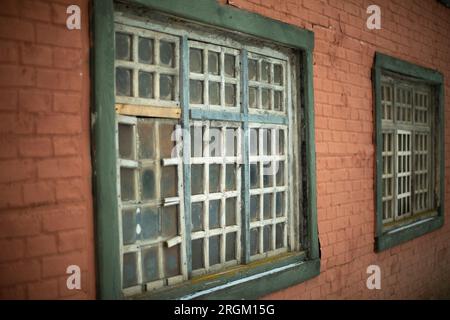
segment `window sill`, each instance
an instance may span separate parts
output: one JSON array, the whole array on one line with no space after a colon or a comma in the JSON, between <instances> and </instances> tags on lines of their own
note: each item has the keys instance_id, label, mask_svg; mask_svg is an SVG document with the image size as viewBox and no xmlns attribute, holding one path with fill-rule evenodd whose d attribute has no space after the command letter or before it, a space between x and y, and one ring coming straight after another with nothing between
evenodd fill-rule
<instances>
[{"instance_id":1,"label":"window sill","mask_svg":"<svg viewBox=\"0 0 450 320\"><path fill-rule=\"evenodd\" d=\"M428 217L406 225L388 231L384 233L379 237L376 238L375 244L375 248L377 252L379 252L388 249L406 242L438 229L443 225L444 220L442 215L432 217Z\"/></svg>"},{"instance_id":2,"label":"window sill","mask_svg":"<svg viewBox=\"0 0 450 320\"><path fill-rule=\"evenodd\" d=\"M166 299L179 299L183 300L198 299L256 299L271 293L302 282L319 275L320 271L320 259L306 260L304 252L298 254L286 256L279 259L263 263L259 262L255 262L248 265L234 268L229 272L221 273L214 275L195 278L177 286L161 290L146 293L131 298L140 300L153 299L161 300Z\"/></svg>"}]
</instances>

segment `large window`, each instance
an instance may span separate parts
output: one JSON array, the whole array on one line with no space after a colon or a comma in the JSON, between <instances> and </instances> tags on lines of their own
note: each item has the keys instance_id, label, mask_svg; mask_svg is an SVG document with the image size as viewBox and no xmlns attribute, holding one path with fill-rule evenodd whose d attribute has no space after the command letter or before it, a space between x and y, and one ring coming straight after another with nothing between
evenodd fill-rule
<instances>
[{"instance_id":1,"label":"large window","mask_svg":"<svg viewBox=\"0 0 450 320\"><path fill-rule=\"evenodd\" d=\"M378 101L377 110L378 124L377 128L378 144L378 202L379 228L378 241L379 249L391 246L423 233L417 229L426 230L434 223L440 224L441 213L443 200L441 190L442 177L440 169L443 160L440 156L442 149L442 138L441 103L439 79L439 74L383 55L377 55L377 61L375 89Z\"/></svg>"},{"instance_id":2,"label":"large window","mask_svg":"<svg viewBox=\"0 0 450 320\"><path fill-rule=\"evenodd\" d=\"M100 205L100 213L108 214L110 229L117 220L117 233L111 232L110 240L118 245L109 247L112 256L117 255L119 273L115 285L119 285L119 296L140 296L162 298L210 296L215 297L234 297L231 292L240 292L236 297L255 297L311 277L319 272L315 205L314 160L311 99L310 51L305 53L294 46L234 32L229 30L209 28L153 11L116 4L113 31L114 64L107 66L113 69L113 112L115 136L113 158L115 187L116 217L111 217ZM210 1L202 3L202 9L214 7L214 14L225 9ZM271 277L275 283L268 287L261 286L257 279ZM255 15L245 13L245 17L269 24ZM111 178L99 174L98 183ZM110 266L105 266L106 271L117 272ZM156 0L154 6L165 6ZM105 143L104 139L98 139L97 144ZM106 220L101 226L109 228ZM285 26L287 32L293 29Z\"/></svg>"}]
</instances>

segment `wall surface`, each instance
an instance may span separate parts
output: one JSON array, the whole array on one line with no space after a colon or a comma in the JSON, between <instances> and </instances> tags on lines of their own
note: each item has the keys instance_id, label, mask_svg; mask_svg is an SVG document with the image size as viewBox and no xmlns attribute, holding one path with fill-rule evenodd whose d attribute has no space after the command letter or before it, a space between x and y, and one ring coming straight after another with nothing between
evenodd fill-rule
<instances>
[{"instance_id":1,"label":"wall surface","mask_svg":"<svg viewBox=\"0 0 450 320\"><path fill-rule=\"evenodd\" d=\"M219 0L225 3L314 31L315 37L314 64L314 89L316 124L318 224L322 255L320 276L303 283L267 296L274 299L349 298L450 298L450 145L450 111L446 110L446 223L441 229L378 254L374 253L374 155L373 132L374 127L371 72L375 52L379 51L405 60L438 70L444 74L447 108L450 102L450 10L433 0L421 1L385 0ZM48 0L44 1L2 0L0 11L0 298L95 298L95 267L89 126L89 51L88 0ZM77 3L82 8L82 29L70 31L65 28L66 6ZM72 263L82 267L82 291L66 290L66 267ZM367 290L366 285L366 267L372 264L380 265L382 274L382 290ZM366 25L366 7L374 3L381 7L382 30L367 30Z\"/></svg>"},{"instance_id":2,"label":"wall surface","mask_svg":"<svg viewBox=\"0 0 450 320\"><path fill-rule=\"evenodd\" d=\"M95 298L95 276L93 218L91 182L89 99L89 51L88 0L64 0L44 1L2 0L0 6L0 298L33 299L80 298ZM80 5L82 16L81 30L69 31L66 27L66 8L72 4ZM70 265L78 265L82 272L80 291L66 289L66 268Z\"/></svg>"}]
</instances>

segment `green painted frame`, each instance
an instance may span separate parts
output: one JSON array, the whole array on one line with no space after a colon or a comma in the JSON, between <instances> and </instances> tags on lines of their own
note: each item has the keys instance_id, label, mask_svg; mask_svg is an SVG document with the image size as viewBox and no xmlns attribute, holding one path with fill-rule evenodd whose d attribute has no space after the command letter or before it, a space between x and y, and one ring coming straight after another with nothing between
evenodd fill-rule
<instances>
[{"instance_id":1,"label":"green painted frame","mask_svg":"<svg viewBox=\"0 0 450 320\"><path fill-rule=\"evenodd\" d=\"M444 140L444 85L443 76L440 72L420 66L377 52L375 56L375 63L372 71L375 108L375 130L376 152L376 163L375 196L376 218L375 251L381 251L393 247L433 231L444 225L444 179L445 175ZM439 182L437 215L431 219L427 219L422 223L412 223L403 227L387 232L383 232L382 225L382 188L381 184L382 178L382 131L381 89L381 78L383 71L389 71L402 75L415 78L425 82L433 87L436 93L437 108L436 126L437 130L437 148L436 155L439 164L437 176L440 177Z\"/></svg>"},{"instance_id":2,"label":"green painted frame","mask_svg":"<svg viewBox=\"0 0 450 320\"><path fill-rule=\"evenodd\" d=\"M164 13L178 16L192 21L246 34L281 44L298 50L301 57L301 91L306 131L306 180L307 184L305 204L307 231L305 242L308 248L305 252L256 266L241 273L223 277L219 283L238 282L228 289L207 291L218 285L218 281L206 281L196 285L191 281L157 294L146 293L139 298L178 298L198 290L206 290L200 297L209 299L238 298L257 298L275 291L294 285L318 275L320 271L320 258L318 238L316 196L316 177L312 51L314 47L314 35L311 31L305 30L274 20L229 6L219 4L214 0L199 0L187 3L183 0L132 0L128 2ZM118 230L115 150L114 67L114 0L95 0L92 5L92 35L93 39L92 58L93 119L92 130L94 139L92 154L93 154L95 207L97 246L97 271L98 297L102 299L122 299ZM250 277L245 283L239 283L239 278ZM262 273L268 276L258 277Z\"/></svg>"}]
</instances>

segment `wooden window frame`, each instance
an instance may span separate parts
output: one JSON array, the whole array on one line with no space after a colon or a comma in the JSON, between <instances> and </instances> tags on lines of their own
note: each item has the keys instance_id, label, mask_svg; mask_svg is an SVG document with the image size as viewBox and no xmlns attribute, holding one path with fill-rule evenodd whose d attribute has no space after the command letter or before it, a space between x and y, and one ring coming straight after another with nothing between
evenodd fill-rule
<instances>
[{"instance_id":1,"label":"wooden window frame","mask_svg":"<svg viewBox=\"0 0 450 320\"><path fill-rule=\"evenodd\" d=\"M306 280L320 274L320 259L317 226L315 159L314 132L312 54L314 43L314 33L251 13L218 4L215 0L196 1L186 7L183 0L129 0L130 4L140 5L148 9L227 30L242 33L295 49L298 54L300 73L298 93L302 97L299 109L303 123L298 125L304 140L298 142L304 163L302 175L302 202L298 204L302 222L304 251L271 258L263 263L259 261L251 262L224 275L199 280L190 280L155 295L148 293L139 298L238 298L256 298ZM94 170L98 265L98 293L100 298L109 299L124 298L121 286L119 225L117 217L117 194L116 139L115 135L116 119L114 88L114 42L114 0L93 1L93 35L94 43L92 59L93 63L93 137L93 162ZM202 119L205 113L200 109L183 112L183 108L189 104L189 94L186 89L180 86L181 123L189 123L190 117ZM188 65L185 58L183 63L180 81L189 81ZM264 122L264 115L244 113L250 121ZM247 99L248 92L246 85L242 84L242 99ZM270 123L276 122L283 123L282 117L273 115ZM180 45L188 46L186 36ZM184 159L184 165L188 165L190 159ZM240 64L247 64L246 59L242 59ZM232 116L223 120L234 121Z\"/></svg>"},{"instance_id":2,"label":"wooden window frame","mask_svg":"<svg viewBox=\"0 0 450 320\"><path fill-rule=\"evenodd\" d=\"M375 194L376 204L376 216L375 251L381 251L393 247L440 228L444 223L444 149L444 92L443 75L437 71L419 66L378 52L375 56L375 63L372 71L375 109L375 126L376 160ZM385 75L404 78L408 81L415 81L431 87L434 110L432 118L432 130L435 137L431 137L433 149L431 157L435 166L434 171L435 178L433 178L435 188L431 189L434 203L432 212L424 216L407 219L403 222L387 229L383 222L383 203L382 199L383 167L383 113L381 85ZM411 116L414 117L414 110L411 108ZM397 138L394 131L393 137L395 142ZM397 160L394 155L394 167ZM393 215L397 214L394 209ZM391 109L393 114L395 110Z\"/></svg>"}]
</instances>

